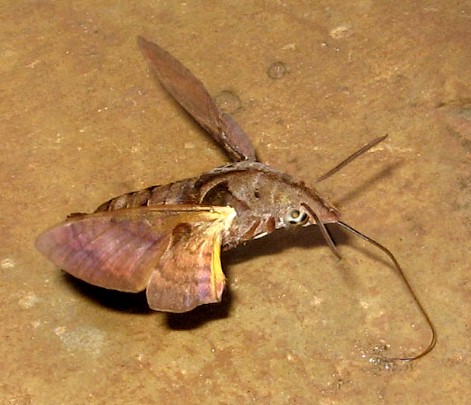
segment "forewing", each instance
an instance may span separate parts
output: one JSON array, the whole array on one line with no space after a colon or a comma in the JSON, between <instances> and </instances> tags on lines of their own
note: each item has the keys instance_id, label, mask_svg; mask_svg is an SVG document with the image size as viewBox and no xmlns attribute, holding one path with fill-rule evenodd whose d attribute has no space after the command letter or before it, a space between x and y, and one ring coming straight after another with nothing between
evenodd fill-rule
<instances>
[{"instance_id":1,"label":"forewing","mask_svg":"<svg viewBox=\"0 0 471 405\"><path fill-rule=\"evenodd\" d=\"M224 286L224 280L219 257L222 233L229 228L236 213L232 207L207 207L180 205L166 206L162 206L127 209L87 215L75 216L40 235L36 241L36 246L48 259L68 273L91 284L110 289L131 292L137 292L148 288L147 295L150 307L158 311L179 312L188 311L199 305L220 300Z\"/></svg>"},{"instance_id":2,"label":"forewing","mask_svg":"<svg viewBox=\"0 0 471 405\"><path fill-rule=\"evenodd\" d=\"M233 161L250 160L256 160L256 153L248 137L232 117L220 111L202 83L180 62L174 57L156 44L138 36L138 44L149 60L154 71L165 88L172 96L200 125L208 131L211 135L225 150Z\"/></svg>"},{"instance_id":3,"label":"forewing","mask_svg":"<svg viewBox=\"0 0 471 405\"><path fill-rule=\"evenodd\" d=\"M221 268L220 253L222 231L229 227L235 212L231 207L224 215L206 215L194 221L181 223L174 228L169 246L152 275L147 288L147 299L150 307L154 310L179 313L189 311L200 305L217 302L221 300L225 282L225 278ZM230 207L223 207L226 211Z\"/></svg>"},{"instance_id":4,"label":"forewing","mask_svg":"<svg viewBox=\"0 0 471 405\"><path fill-rule=\"evenodd\" d=\"M121 291L136 292L144 290L154 265L167 247L170 239L171 230L166 227L166 214L158 210L133 209L78 216L74 217L40 235L36 241L36 248L56 265L72 275L91 284Z\"/></svg>"}]
</instances>

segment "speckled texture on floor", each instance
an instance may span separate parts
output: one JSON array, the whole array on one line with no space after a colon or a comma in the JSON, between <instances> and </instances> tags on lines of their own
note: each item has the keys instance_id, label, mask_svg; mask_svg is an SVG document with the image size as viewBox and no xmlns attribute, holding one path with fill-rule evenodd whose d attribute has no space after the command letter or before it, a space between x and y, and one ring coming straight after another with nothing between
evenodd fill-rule
<instances>
[{"instance_id":1,"label":"speckled texture on floor","mask_svg":"<svg viewBox=\"0 0 471 405\"><path fill-rule=\"evenodd\" d=\"M0 404L169 404L225 404L232 403L281 404L466 403L471 395L470 324L471 154L471 4L467 2L364 1L351 6L341 1L217 1L195 2L147 1L134 3L89 0L75 2L3 1L1 6L0 93L1 130L0 265ZM342 209L344 220L389 247L398 257L438 330L437 349L416 363L386 369L367 362L373 349L388 344L390 354L412 353L427 344L430 333L393 270L378 253L340 232L334 232L344 257L339 263L312 228L299 233L281 232L226 254L223 260L230 287L223 303L176 317L148 311L143 297L95 289L64 275L34 249L33 242L38 233L65 218L69 212L90 211L104 201L123 192L194 176L225 162L225 157L149 75L149 68L136 47L137 34L157 42L183 61L223 102L228 91L240 98L240 106L229 97L236 118L250 135L263 161L312 184L319 175L372 138L388 133L390 138L318 188Z\"/></svg>"}]
</instances>

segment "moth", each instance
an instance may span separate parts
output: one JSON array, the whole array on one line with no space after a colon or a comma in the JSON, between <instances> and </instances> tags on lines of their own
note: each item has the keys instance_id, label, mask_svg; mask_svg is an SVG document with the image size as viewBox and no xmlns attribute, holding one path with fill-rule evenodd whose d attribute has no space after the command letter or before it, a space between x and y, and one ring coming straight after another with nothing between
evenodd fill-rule
<instances>
[{"instance_id":1,"label":"moth","mask_svg":"<svg viewBox=\"0 0 471 405\"><path fill-rule=\"evenodd\" d=\"M225 278L221 268L220 251L232 249L253 239L260 238L282 228L317 225L330 249L340 258L340 254L325 224L336 224L378 248L389 257L409 291L431 330L432 338L427 348L416 355L394 358L408 361L418 359L431 351L436 343L436 333L430 318L411 287L394 255L385 247L340 220L338 210L316 191L286 174L258 161L254 147L248 137L232 117L219 109L201 82L173 56L156 44L139 37L138 44L160 82L169 93L214 139L225 151L232 162L196 177L121 195L102 204L92 214L72 214L62 223L42 233L36 240L36 248L57 266L75 277L97 286L127 292L139 292L145 290L149 307L155 310L179 313L189 311L200 305L220 302L225 284ZM370 142L317 180L323 180L384 139L384 135Z\"/></svg>"}]
</instances>

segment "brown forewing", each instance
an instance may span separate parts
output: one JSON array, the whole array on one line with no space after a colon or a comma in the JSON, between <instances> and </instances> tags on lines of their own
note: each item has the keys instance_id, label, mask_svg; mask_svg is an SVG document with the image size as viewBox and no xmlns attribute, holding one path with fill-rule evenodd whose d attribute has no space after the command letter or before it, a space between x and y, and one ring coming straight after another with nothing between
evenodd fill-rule
<instances>
[{"instance_id":1,"label":"brown forewing","mask_svg":"<svg viewBox=\"0 0 471 405\"><path fill-rule=\"evenodd\" d=\"M148 300L152 309L174 312L184 312L204 303L219 301L224 284L224 279L220 265L219 251L222 234L230 225L236 212L230 207L205 207L176 205L138 208L75 216L40 235L36 242L37 248L56 265L76 277L89 283L102 287L121 291L136 292L144 290L149 284Z\"/></svg>"},{"instance_id":2,"label":"brown forewing","mask_svg":"<svg viewBox=\"0 0 471 405\"><path fill-rule=\"evenodd\" d=\"M255 150L250 140L237 123L227 114L220 111L200 80L193 75L182 63L155 43L146 40L138 36L138 43L142 51L146 56L161 83L172 96L203 128L207 130L220 146L224 148L233 161L248 160L256 160Z\"/></svg>"}]
</instances>

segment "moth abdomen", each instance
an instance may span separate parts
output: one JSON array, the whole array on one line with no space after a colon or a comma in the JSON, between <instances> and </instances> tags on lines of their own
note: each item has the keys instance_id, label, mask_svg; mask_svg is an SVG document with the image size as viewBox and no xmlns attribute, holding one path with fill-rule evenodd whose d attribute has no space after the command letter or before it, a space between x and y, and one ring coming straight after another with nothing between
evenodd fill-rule
<instances>
[{"instance_id":1,"label":"moth abdomen","mask_svg":"<svg viewBox=\"0 0 471 405\"><path fill-rule=\"evenodd\" d=\"M150 206L170 204L190 204L197 203L197 198L194 187L194 178L185 180L165 185L152 186L144 189L124 194L114 198L104 203L97 208L95 212L113 211L117 210Z\"/></svg>"},{"instance_id":2,"label":"moth abdomen","mask_svg":"<svg viewBox=\"0 0 471 405\"><path fill-rule=\"evenodd\" d=\"M104 203L99 206L94 212L98 212L113 211L123 209L147 206L150 198L152 194L153 189L160 186L154 186L141 190L127 193L111 199Z\"/></svg>"}]
</instances>

